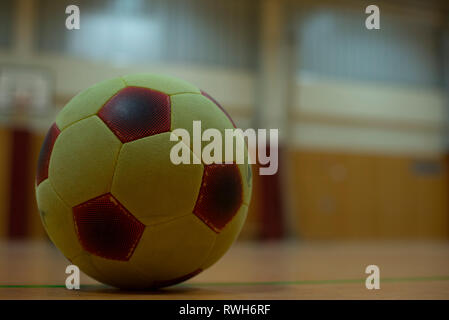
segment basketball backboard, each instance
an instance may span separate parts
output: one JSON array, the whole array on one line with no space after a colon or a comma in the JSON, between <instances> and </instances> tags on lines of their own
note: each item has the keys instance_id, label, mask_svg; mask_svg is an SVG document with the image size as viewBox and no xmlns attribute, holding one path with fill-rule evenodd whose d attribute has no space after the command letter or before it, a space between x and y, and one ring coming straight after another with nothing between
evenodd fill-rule
<instances>
[{"instance_id":1,"label":"basketball backboard","mask_svg":"<svg viewBox=\"0 0 449 320\"><path fill-rule=\"evenodd\" d=\"M25 116L39 116L48 114L52 107L52 98L53 84L50 72L41 68L6 65L0 65L0 115L4 117Z\"/></svg>"}]
</instances>

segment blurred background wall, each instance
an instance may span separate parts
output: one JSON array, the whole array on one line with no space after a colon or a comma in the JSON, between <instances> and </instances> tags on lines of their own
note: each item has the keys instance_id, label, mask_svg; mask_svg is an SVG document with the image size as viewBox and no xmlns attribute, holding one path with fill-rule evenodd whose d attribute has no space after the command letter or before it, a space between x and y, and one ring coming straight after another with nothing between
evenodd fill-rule
<instances>
[{"instance_id":1,"label":"blurred background wall","mask_svg":"<svg viewBox=\"0 0 449 320\"><path fill-rule=\"evenodd\" d=\"M343 1L243 0L100 0L94 1L0 0L0 239L45 238L34 201L34 170L41 143L57 112L79 91L101 80L135 72L156 72L170 74L191 81L221 102L241 128L280 128L280 169L276 176L254 176L254 196L241 239L384 239L449 238L448 110L449 70L448 5L443 1L375 1L381 12L381 30L367 30L365 26L367 1ZM78 5L81 12L81 30L65 29L65 7L70 4ZM22 110L33 101L40 101L33 110ZM15 81L4 80L22 72ZM22 97L11 102L10 96Z\"/></svg>"}]
</instances>

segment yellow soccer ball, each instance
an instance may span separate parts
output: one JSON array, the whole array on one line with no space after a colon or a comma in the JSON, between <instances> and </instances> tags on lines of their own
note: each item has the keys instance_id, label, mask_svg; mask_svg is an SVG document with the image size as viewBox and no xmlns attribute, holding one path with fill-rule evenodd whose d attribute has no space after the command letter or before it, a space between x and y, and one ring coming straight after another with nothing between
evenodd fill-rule
<instances>
[{"instance_id":1,"label":"yellow soccer ball","mask_svg":"<svg viewBox=\"0 0 449 320\"><path fill-rule=\"evenodd\" d=\"M70 261L91 277L103 283L122 288L152 288L168 286L189 279L212 265L226 252L237 237L245 221L251 194L251 169L247 163L206 164L190 149L191 156L200 164L174 164L170 159L170 151L176 142L170 140L171 131L182 127L191 133L193 120L201 120L202 129L214 128L221 131L234 128L232 120L214 99L188 82L166 76L150 74L134 74L101 82L79 93L62 109L46 136L39 158L36 179L36 196L43 224L51 240Z\"/></svg>"}]
</instances>

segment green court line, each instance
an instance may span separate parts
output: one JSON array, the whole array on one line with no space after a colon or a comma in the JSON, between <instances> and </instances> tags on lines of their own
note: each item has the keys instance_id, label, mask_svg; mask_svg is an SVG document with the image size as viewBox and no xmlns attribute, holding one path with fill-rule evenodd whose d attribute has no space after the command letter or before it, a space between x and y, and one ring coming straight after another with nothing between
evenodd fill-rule
<instances>
[{"instance_id":1,"label":"green court line","mask_svg":"<svg viewBox=\"0 0 449 320\"><path fill-rule=\"evenodd\" d=\"M65 285L18 285L12 284L14 285L0 285L0 288L65 288Z\"/></svg>"},{"instance_id":2,"label":"green court line","mask_svg":"<svg viewBox=\"0 0 449 320\"><path fill-rule=\"evenodd\" d=\"M230 286L278 286L301 285L311 285L336 284L365 283L366 279L337 279L335 280L316 280L284 281L250 282L228 282L194 283L184 283L177 286L181 287L197 287ZM437 281L449 281L449 276L431 276L427 277L414 277L392 278L381 278L379 282L387 282L391 283L396 282L414 282ZM0 288L65 288L65 285L28 285L13 284L9 285L0 285ZM80 286L83 288L102 287L106 287L106 286L94 284Z\"/></svg>"},{"instance_id":3,"label":"green court line","mask_svg":"<svg viewBox=\"0 0 449 320\"><path fill-rule=\"evenodd\" d=\"M324 280L310 280L288 281L247 282L233 282L201 283L195 283L194 286L250 286L259 285L272 286L295 285L309 285L332 284L338 284L361 283L365 283L366 279L365 278L361 279L346 279ZM449 280L449 276L434 276L430 277L415 277L393 278L381 278L379 282L414 282L437 281L445 281ZM194 285L193 283L189 284L187 283L181 285L188 286Z\"/></svg>"}]
</instances>

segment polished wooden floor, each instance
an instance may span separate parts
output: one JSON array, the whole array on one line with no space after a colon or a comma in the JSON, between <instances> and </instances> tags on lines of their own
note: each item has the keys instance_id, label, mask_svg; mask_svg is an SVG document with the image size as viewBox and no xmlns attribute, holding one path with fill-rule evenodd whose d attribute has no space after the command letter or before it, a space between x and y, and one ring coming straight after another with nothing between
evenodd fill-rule
<instances>
[{"instance_id":1,"label":"polished wooden floor","mask_svg":"<svg viewBox=\"0 0 449 320\"><path fill-rule=\"evenodd\" d=\"M300 243L291 242L258 244L254 243L238 243L215 265L198 276L183 284L154 292L127 292L104 286L82 274L81 281L81 289L76 291L65 290L65 268L69 263L53 246L43 242L27 242L17 243L0 242L0 299L449 299L449 243L408 242L360 243L332 243L328 242ZM381 277L380 290L367 290L365 286L365 267L372 264L379 265Z\"/></svg>"}]
</instances>

